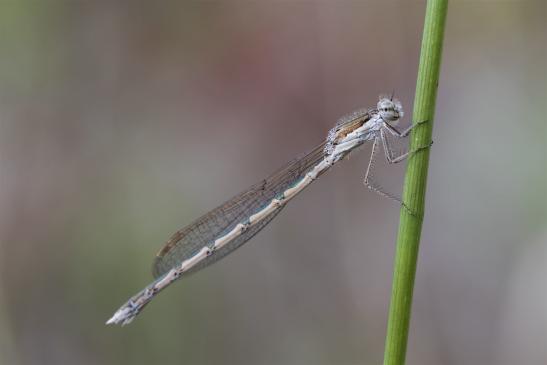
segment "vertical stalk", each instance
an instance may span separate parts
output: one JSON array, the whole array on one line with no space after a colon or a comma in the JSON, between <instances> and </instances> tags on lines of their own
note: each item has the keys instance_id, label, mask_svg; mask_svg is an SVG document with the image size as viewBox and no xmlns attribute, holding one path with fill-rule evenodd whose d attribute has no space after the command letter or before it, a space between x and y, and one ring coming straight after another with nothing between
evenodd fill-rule
<instances>
[{"instance_id":1,"label":"vertical stalk","mask_svg":"<svg viewBox=\"0 0 547 365\"><path fill-rule=\"evenodd\" d=\"M401 365L405 363L405 359L411 310L413 290L424 209L429 156L429 149L424 147L431 143L432 130L441 58L443 38L448 0L428 0L426 10L413 114L413 123L421 121L428 121L412 131L410 138L410 150L417 152L409 157L403 189L403 199L408 209L401 209L400 220L396 249L392 290L384 357L384 365Z\"/></svg>"}]
</instances>

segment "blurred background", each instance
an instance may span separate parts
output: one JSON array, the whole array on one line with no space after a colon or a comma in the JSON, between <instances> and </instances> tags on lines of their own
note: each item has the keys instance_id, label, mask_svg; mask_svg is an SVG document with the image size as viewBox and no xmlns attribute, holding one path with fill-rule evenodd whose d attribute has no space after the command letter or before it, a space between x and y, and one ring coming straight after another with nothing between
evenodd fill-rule
<instances>
[{"instance_id":1,"label":"blurred background","mask_svg":"<svg viewBox=\"0 0 547 365\"><path fill-rule=\"evenodd\" d=\"M380 93L396 92L408 113L401 125L409 124L416 80L425 2L342 1L126 2L40 1L0 0L0 364L381 364L383 356L399 205L367 190L362 183L370 146L341 163L291 203L267 228L240 250L210 268L181 281L162 293L132 324L123 328L103 325L119 306L151 281L151 259L173 232L322 141L337 118L357 108L374 106ZM452 1L449 8L428 185L427 205L415 289L407 364L546 364L547 327L547 181L546 120L547 18L546 1ZM377 178L386 189L399 192L405 166L378 166Z\"/></svg>"}]
</instances>

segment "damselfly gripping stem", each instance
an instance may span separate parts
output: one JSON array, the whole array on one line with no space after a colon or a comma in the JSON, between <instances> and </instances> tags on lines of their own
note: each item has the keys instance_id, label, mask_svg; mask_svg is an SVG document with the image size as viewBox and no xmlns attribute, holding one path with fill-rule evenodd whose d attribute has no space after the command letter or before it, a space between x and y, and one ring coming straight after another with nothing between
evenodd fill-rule
<instances>
[{"instance_id":1,"label":"damselfly gripping stem","mask_svg":"<svg viewBox=\"0 0 547 365\"><path fill-rule=\"evenodd\" d=\"M361 109L341 118L329 132L325 141L314 148L307 154L290 162L267 178L263 180L209 212L189 225L175 233L158 253L155 259L153 273L156 280L124 304L106 323L124 325L130 323L159 292L181 277L206 267L232 252L250 239L269 223L285 206L294 197L335 164L358 147L369 141L373 142L372 152L365 176L364 182L373 191L402 203L399 198L385 191L372 181L372 170L378 144L382 144L386 158L389 163L396 163L429 146L397 155L392 148L388 137L405 138L412 129L422 123L417 123L401 132L395 128L403 114L401 103L391 97L381 96L375 109Z\"/></svg>"}]
</instances>

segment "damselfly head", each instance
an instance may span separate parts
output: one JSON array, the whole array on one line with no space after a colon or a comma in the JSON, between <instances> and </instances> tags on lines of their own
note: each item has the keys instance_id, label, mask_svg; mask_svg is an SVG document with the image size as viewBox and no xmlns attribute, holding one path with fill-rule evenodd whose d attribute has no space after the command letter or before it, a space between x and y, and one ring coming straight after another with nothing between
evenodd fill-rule
<instances>
[{"instance_id":1,"label":"damselfly head","mask_svg":"<svg viewBox=\"0 0 547 365\"><path fill-rule=\"evenodd\" d=\"M381 96L377 105L378 114L383 120L391 125L396 125L403 116L404 114L403 110L402 105L399 100L395 99L391 96Z\"/></svg>"}]
</instances>

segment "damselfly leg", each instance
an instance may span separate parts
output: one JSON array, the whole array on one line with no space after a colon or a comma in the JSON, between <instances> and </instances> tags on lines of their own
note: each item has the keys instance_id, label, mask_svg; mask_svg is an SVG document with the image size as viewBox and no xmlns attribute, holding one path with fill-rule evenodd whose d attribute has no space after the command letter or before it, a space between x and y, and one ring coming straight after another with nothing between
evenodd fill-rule
<instances>
[{"instance_id":1,"label":"damselfly leg","mask_svg":"<svg viewBox=\"0 0 547 365\"><path fill-rule=\"evenodd\" d=\"M398 195L388 192L382 188L382 186L375 181L373 173L376 154L379 141L381 139L384 150L385 157L388 163L392 164L400 162L420 151L429 148L433 142L425 146L412 150L401 153L394 150L388 138L387 133L391 134L393 136L401 139L407 137L411 130L422 124L427 122L427 120L418 122L410 126L402 132L400 132L394 127L385 122L384 125L380 130L378 136L374 138L372 149L364 180L364 184L371 190L382 196L386 197L401 204L410 214L415 215L415 213L411 211Z\"/></svg>"},{"instance_id":2,"label":"damselfly leg","mask_svg":"<svg viewBox=\"0 0 547 365\"><path fill-rule=\"evenodd\" d=\"M364 183L369 189L382 196L386 197L399 203L404 205L400 197L386 191L375 181L373 173L377 149L379 142L380 138L376 137L373 142L371 154L365 175Z\"/></svg>"},{"instance_id":3,"label":"damselfly leg","mask_svg":"<svg viewBox=\"0 0 547 365\"><path fill-rule=\"evenodd\" d=\"M383 128L381 128L380 133L380 137L382 141L386 158L389 164L401 162L410 156L422 150L429 148L433 142L425 146L420 147L414 150L408 151L401 153L396 153L392 147L386 132L397 138L403 138L407 137L411 130L429 121L425 120L424 121L420 121L410 126L402 132L400 132L394 127L386 123L385 123Z\"/></svg>"}]
</instances>

